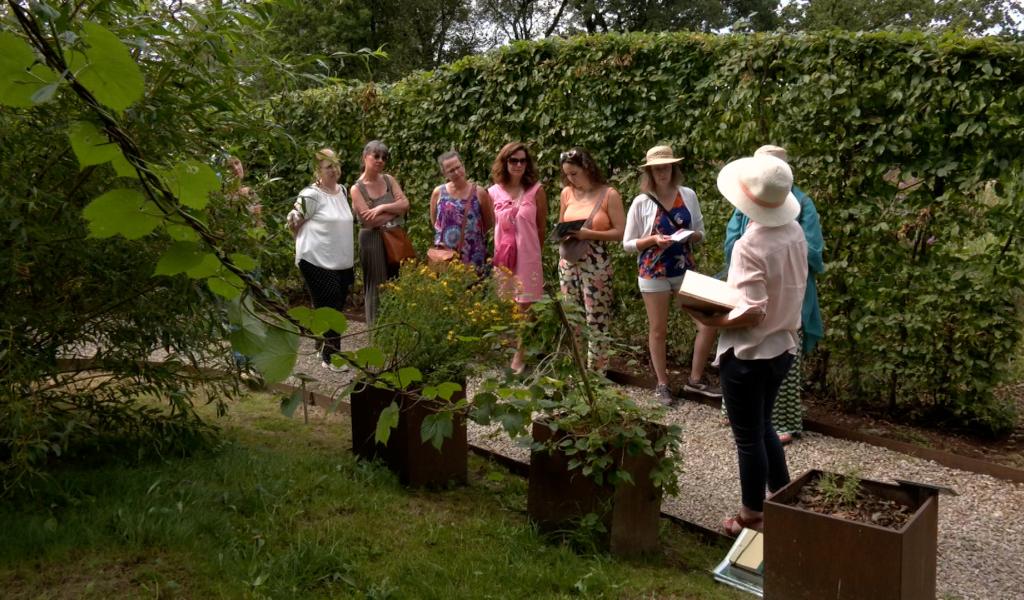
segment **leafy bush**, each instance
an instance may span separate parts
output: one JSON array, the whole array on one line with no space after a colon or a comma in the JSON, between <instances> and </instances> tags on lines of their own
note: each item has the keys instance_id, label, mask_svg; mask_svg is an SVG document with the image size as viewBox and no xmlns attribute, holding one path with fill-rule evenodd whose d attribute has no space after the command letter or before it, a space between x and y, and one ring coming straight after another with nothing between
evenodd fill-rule
<instances>
[{"instance_id":1,"label":"leafy bush","mask_svg":"<svg viewBox=\"0 0 1024 600\"><path fill-rule=\"evenodd\" d=\"M360 146L369 138L382 138L393 148L391 170L399 177L414 206L408 230L421 249L428 245L427 198L439 180L433 158L451 147L461 150L470 175L485 182L491 160L504 142L519 138L530 142L551 198L557 198L558 153L573 144L589 148L627 199L636 191L636 167L648 147L668 141L682 157L686 183L700 195L709 239L697 252L701 271L714 274L722 267L721 235L732 208L717 195L714 180L721 165L766 143L783 144L789 151L798 184L814 198L823 221L828 269L818 284L828 334L806 366L824 394L849 404L912 413L984 430L1001 431L1013 424L1013 410L994 401L992 395L1020 341L1020 316L1016 306L1022 272L1020 229L1024 213L1019 182L1024 174L1024 45L1016 42L912 33L716 36L680 33L593 36L519 43L390 85L351 83L273 99L266 106L274 121L309 147L329 141L356 165ZM642 303L633 283L634 259L616 250L617 333L642 346L645 327ZM289 165L304 164L288 147L252 142L251 155L294 189L300 176ZM692 327L684 321L672 329L676 352L684 352ZM554 279L554 254L547 253L547 275Z\"/></svg>"}]
</instances>

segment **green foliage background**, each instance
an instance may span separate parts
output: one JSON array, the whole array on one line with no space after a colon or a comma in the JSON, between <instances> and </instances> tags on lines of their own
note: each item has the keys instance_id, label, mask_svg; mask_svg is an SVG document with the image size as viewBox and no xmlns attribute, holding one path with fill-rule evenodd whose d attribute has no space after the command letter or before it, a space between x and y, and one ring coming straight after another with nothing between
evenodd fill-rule
<instances>
[{"instance_id":1,"label":"green foliage background","mask_svg":"<svg viewBox=\"0 0 1024 600\"><path fill-rule=\"evenodd\" d=\"M667 141L683 159L686 182L701 198L709 240L700 250L701 271L716 273L722 266L721 235L731 210L713 185L720 166L768 142L787 146L799 185L812 196L822 217L828 270L818 284L828 335L807 366L819 391L844 402L872 405L996 431L1012 426L1012 408L994 402L992 394L1020 340L1018 292L1022 271L1020 236L1024 95L1024 45L1015 42L910 33L716 36L680 33L591 36L520 43L431 72L418 73L394 84L351 83L274 98L266 104L267 116L290 136L249 139L246 150L255 168L282 179L263 190L271 210L286 211L291 197L309 178L312 149L327 144L344 156L349 182L358 176L359 149L366 140L380 137L392 147L391 171L400 179L414 206L409 229L422 251L431 235L426 215L430 190L442 181L434 157L451 147L462 151L470 175L484 182L496 151L510 139L529 141L551 198L558 199L558 152L576 144L590 149L626 198L636 194L636 166L650 146ZM617 334L643 348L645 332L643 305L635 288L633 257L616 254ZM689 347L693 327L679 319L671 328L676 356Z\"/></svg>"}]
</instances>

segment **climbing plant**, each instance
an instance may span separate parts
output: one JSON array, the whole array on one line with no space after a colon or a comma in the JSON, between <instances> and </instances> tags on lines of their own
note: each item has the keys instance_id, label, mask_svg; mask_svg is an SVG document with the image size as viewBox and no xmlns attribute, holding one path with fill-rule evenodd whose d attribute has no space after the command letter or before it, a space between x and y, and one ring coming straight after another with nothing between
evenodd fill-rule
<instances>
[{"instance_id":1,"label":"climbing plant","mask_svg":"<svg viewBox=\"0 0 1024 600\"><path fill-rule=\"evenodd\" d=\"M912 33L720 36L678 33L592 36L516 43L490 54L465 58L445 68L413 75L392 85L345 84L272 99L266 106L272 121L311 146L328 140L347 153L354 180L359 148L367 139L380 138L392 146L393 171L413 199L411 231L422 250L428 242L427 201L431 188L441 182L433 158L452 147L462 151L470 175L484 182L496 151L509 139L527 140L539 164L549 198L558 198L558 153L575 144L590 149L628 200L637 192L637 166L648 147L667 141L682 158L686 181L700 196L709 238L697 257L701 271L713 273L722 269L721 236L732 208L716 193L715 179L719 166L768 142L787 147L798 184L814 198L823 221L828 269L819 286L828 335L808 364L818 391L848 403L996 431L1010 427L1013 410L995 401L991 393L1020 342L1020 315L1016 305L1021 274L1021 193L1024 99L1024 45L1014 41ZM635 288L632 257L616 255L617 326L621 335L642 346L643 308ZM294 157L253 139L253 154L282 177L280 196L294 188ZM677 355L688 350L692 326L681 319L671 326Z\"/></svg>"}]
</instances>

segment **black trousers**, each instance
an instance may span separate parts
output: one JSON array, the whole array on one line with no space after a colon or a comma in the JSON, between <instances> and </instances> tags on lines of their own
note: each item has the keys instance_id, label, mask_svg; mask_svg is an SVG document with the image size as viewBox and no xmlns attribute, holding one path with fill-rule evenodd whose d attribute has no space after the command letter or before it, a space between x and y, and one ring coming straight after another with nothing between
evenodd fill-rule
<instances>
[{"instance_id":1,"label":"black trousers","mask_svg":"<svg viewBox=\"0 0 1024 600\"><path fill-rule=\"evenodd\" d=\"M349 291L354 281L354 268L338 270L326 269L312 264L303 259L298 265L313 303L314 308L329 307L342 312L345 305ZM330 330L324 333L324 345L321 351L321 356L324 361L329 362L331 355L340 351L340 333Z\"/></svg>"},{"instance_id":2,"label":"black trousers","mask_svg":"<svg viewBox=\"0 0 1024 600\"><path fill-rule=\"evenodd\" d=\"M736 358L731 349L720 358L720 378L727 412L737 448L742 504L753 511L762 512L766 486L772 493L790 482L784 450L771 422L772 412L781 384L793 363L794 356L788 352L770 359L747 360Z\"/></svg>"}]
</instances>

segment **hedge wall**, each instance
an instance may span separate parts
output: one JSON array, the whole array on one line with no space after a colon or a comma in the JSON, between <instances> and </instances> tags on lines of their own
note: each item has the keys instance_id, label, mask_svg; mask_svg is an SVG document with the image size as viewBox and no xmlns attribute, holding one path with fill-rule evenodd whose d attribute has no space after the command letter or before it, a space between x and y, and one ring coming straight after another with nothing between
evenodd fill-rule
<instances>
[{"instance_id":1,"label":"hedge wall","mask_svg":"<svg viewBox=\"0 0 1024 600\"><path fill-rule=\"evenodd\" d=\"M628 200L636 193L636 167L649 146L668 141L683 158L687 182L700 195L710 241L701 249L701 270L714 273L722 267L721 241L730 207L713 186L719 166L768 142L787 146L798 184L814 198L823 221L828 269L818 284L828 335L806 368L820 391L846 402L870 404L999 431L1012 424L1012 411L991 396L1020 341L1021 195L1024 154L1024 44L915 34L747 35L714 36L682 33L591 36L517 44L389 85L351 83L271 100L271 118L291 137L249 141L256 167L283 178L268 193L283 202L309 178L311 149L330 144L347 157L347 181L358 176L359 150L366 139L383 138L394 150L391 168L413 201L412 235L424 248L430 231L426 216L430 190L442 181L433 158L452 147L461 150L471 176L484 180L499 146L515 138L530 142L551 198L558 200L558 153L574 144L590 148ZM631 257L617 257L618 319L636 343L643 344L644 320ZM693 328L680 320L673 330L679 348L687 346Z\"/></svg>"}]
</instances>

